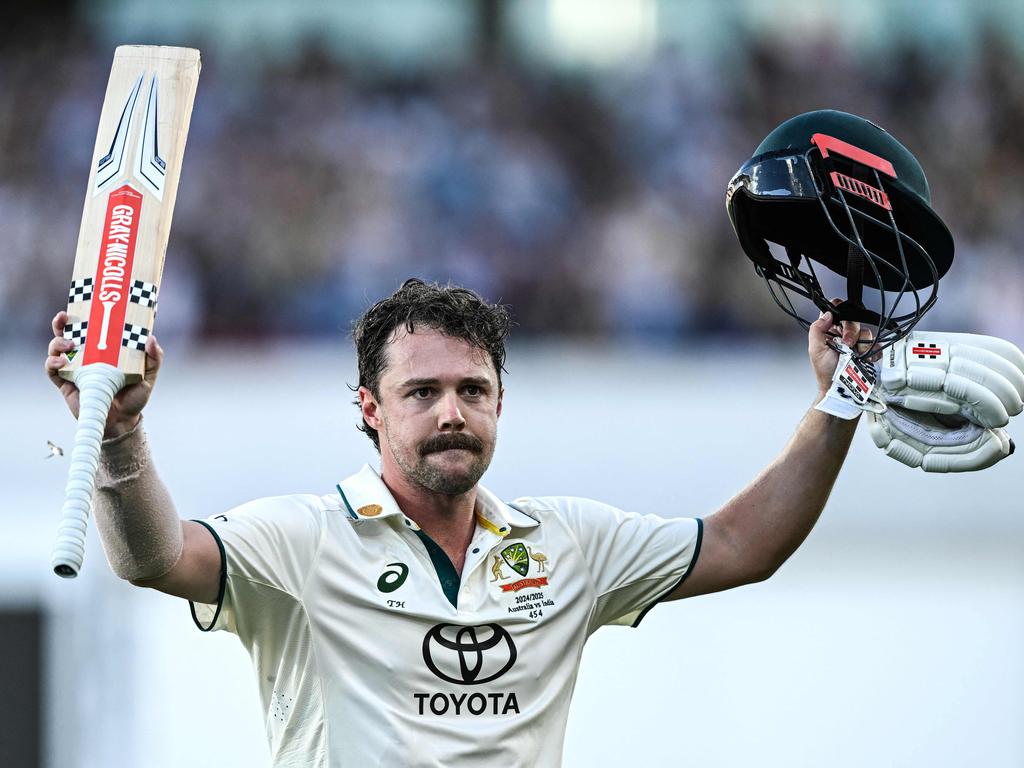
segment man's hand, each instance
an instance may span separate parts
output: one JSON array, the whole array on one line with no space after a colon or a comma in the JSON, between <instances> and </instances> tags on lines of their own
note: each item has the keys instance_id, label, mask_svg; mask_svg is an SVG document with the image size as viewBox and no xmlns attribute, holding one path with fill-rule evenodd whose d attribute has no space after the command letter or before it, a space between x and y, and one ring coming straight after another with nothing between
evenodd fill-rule
<instances>
[{"instance_id":1,"label":"man's hand","mask_svg":"<svg viewBox=\"0 0 1024 768\"><path fill-rule=\"evenodd\" d=\"M833 313L823 312L817 321L811 324L808 331L808 353L817 382L819 399L831 388L833 377L839 361L839 353L828 343L833 340L839 341L858 352L866 351L874 338L870 329L862 329L860 323L852 321L844 321L839 325L835 324ZM833 304L841 304L841 299L833 299ZM877 360L877 354L870 359Z\"/></svg>"},{"instance_id":2,"label":"man's hand","mask_svg":"<svg viewBox=\"0 0 1024 768\"><path fill-rule=\"evenodd\" d=\"M132 429L140 422L141 412L150 398L163 358L163 351L152 334L146 342L146 368L144 380L124 388L114 397L105 426L104 439L112 439ZM79 391L74 383L60 377L58 371L68 363L67 353L75 348L74 342L63 337L63 328L67 321L67 312L62 311L53 317L52 326L54 337L50 342L44 368L49 378L60 390L71 412L77 420L79 412Z\"/></svg>"}]
</instances>

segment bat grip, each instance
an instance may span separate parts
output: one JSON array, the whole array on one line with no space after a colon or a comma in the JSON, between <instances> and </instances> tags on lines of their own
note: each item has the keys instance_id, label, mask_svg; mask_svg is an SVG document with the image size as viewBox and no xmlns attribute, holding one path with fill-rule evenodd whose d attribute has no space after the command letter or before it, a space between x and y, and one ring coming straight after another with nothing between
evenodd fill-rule
<instances>
[{"instance_id":1,"label":"bat grip","mask_svg":"<svg viewBox=\"0 0 1024 768\"><path fill-rule=\"evenodd\" d=\"M87 524L91 509L101 446L107 417L113 398L125 383L124 374L115 367L104 363L96 363L80 369L74 380L79 392L79 415L61 518L52 555L52 565L55 573L64 578L76 578L84 558Z\"/></svg>"}]
</instances>

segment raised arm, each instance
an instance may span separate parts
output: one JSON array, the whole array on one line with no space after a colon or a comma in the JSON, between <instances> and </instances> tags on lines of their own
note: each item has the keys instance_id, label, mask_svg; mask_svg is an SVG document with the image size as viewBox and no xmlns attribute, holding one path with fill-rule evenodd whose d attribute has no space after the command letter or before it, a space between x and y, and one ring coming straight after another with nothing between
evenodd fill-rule
<instances>
[{"instance_id":1,"label":"raised arm","mask_svg":"<svg viewBox=\"0 0 1024 768\"><path fill-rule=\"evenodd\" d=\"M163 358L163 351L152 335L146 345L147 360L145 380L122 390L113 400L104 433L94 504L95 520L108 562L116 575L138 586L152 587L171 594L200 602L215 602L218 594L221 559L219 550L212 536L199 524L180 520L167 490L155 471L141 422L141 414L151 395ZM78 417L79 393L74 384L61 378L57 373L67 362L67 354L75 345L61 334L67 315L61 311L53 318L53 333L44 367L49 378L60 389L73 416Z\"/></svg>"},{"instance_id":2,"label":"raised arm","mask_svg":"<svg viewBox=\"0 0 1024 768\"><path fill-rule=\"evenodd\" d=\"M714 592L767 579L780 567L805 539L818 519L846 457L858 422L840 419L812 409L804 416L792 438L777 458L746 487L719 510L705 519L701 552L692 572L668 599L676 599ZM827 313L811 325L808 334L808 351L818 387L817 403L829 388L839 355L825 344L832 326L832 316ZM843 323L843 341L850 346L862 335L858 323Z\"/></svg>"}]
</instances>

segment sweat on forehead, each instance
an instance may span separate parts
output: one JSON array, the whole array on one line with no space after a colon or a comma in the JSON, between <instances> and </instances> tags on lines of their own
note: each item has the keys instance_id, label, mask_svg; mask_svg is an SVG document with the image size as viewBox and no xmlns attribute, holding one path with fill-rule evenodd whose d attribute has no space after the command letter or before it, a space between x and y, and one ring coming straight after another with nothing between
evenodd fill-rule
<instances>
[{"instance_id":1,"label":"sweat on forehead","mask_svg":"<svg viewBox=\"0 0 1024 768\"><path fill-rule=\"evenodd\" d=\"M411 332L404 325L393 331L385 347L384 366L380 377L382 381L386 378L392 382L410 377L419 378L440 378L452 376L464 377L469 376L483 377L493 380L497 374L494 365L486 351L464 339L444 333L441 329L429 326L418 326Z\"/></svg>"}]
</instances>

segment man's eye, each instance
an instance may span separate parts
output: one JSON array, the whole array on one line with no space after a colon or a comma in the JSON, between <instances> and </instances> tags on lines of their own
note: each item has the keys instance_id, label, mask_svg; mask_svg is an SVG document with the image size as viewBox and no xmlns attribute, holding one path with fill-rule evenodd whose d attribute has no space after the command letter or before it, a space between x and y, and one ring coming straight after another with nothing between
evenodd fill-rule
<instances>
[{"instance_id":1,"label":"man's eye","mask_svg":"<svg viewBox=\"0 0 1024 768\"><path fill-rule=\"evenodd\" d=\"M467 396L475 397L483 394L482 390L479 386L473 385L469 385L465 387L464 391Z\"/></svg>"},{"instance_id":2,"label":"man's eye","mask_svg":"<svg viewBox=\"0 0 1024 768\"><path fill-rule=\"evenodd\" d=\"M411 394L416 398L421 399L425 399L429 397L432 393L432 389L428 387L422 387L414 390Z\"/></svg>"}]
</instances>

